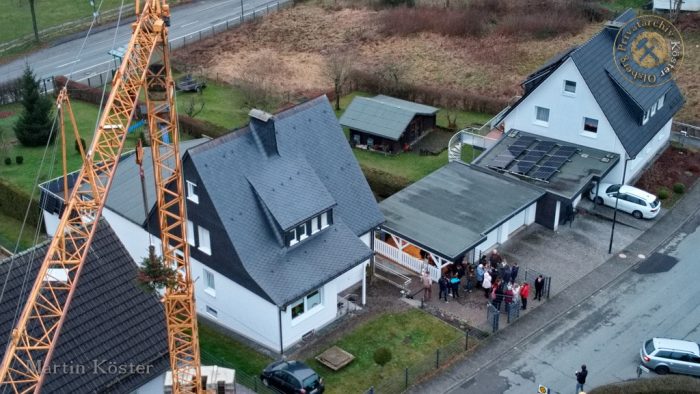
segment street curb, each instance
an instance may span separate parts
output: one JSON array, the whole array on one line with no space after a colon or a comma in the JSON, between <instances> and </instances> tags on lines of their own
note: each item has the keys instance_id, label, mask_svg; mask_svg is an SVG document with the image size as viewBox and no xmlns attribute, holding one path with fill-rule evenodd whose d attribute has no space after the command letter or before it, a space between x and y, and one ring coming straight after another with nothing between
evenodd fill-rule
<instances>
[{"instance_id":1,"label":"street curb","mask_svg":"<svg viewBox=\"0 0 700 394\"><path fill-rule=\"evenodd\" d=\"M552 326L563 316L601 291L608 287L623 274L634 268L644 260L632 255L624 260L617 255L613 255L600 266L554 296L545 308L537 308L520 319L514 324L509 325L488 338L485 344L476 349L469 358L455 364L433 380L410 388L407 392L448 392L473 379L484 369L490 367L519 346L540 332ZM700 206L692 202L700 200L700 182L696 182L689 192L684 195L670 212L662 217L657 223L623 248L622 252L637 250L648 256L657 250L671 238L700 211ZM460 373L460 369L465 371Z\"/></svg>"}]
</instances>

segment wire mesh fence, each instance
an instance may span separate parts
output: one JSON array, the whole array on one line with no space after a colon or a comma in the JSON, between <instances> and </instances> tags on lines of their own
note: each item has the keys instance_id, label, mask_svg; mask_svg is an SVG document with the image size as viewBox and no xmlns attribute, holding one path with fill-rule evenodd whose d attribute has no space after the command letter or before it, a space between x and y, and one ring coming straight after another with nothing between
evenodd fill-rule
<instances>
[{"instance_id":1,"label":"wire mesh fence","mask_svg":"<svg viewBox=\"0 0 700 394\"><path fill-rule=\"evenodd\" d=\"M535 299L543 297L547 300L550 298L551 286L552 277L530 268L525 268L524 279L526 282L530 283L533 294L532 298ZM542 279L542 283L538 285L537 280L540 276Z\"/></svg>"},{"instance_id":2,"label":"wire mesh fence","mask_svg":"<svg viewBox=\"0 0 700 394\"><path fill-rule=\"evenodd\" d=\"M364 393L369 394L380 393L378 394L400 393L406 390L413 385L420 382L431 374L448 364L459 356L472 349L478 345L478 338L482 337L481 333L469 330L466 330L463 336L435 350L417 362L403 368L400 373L390 376L384 377L380 383L367 389Z\"/></svg>"}]
</instances>

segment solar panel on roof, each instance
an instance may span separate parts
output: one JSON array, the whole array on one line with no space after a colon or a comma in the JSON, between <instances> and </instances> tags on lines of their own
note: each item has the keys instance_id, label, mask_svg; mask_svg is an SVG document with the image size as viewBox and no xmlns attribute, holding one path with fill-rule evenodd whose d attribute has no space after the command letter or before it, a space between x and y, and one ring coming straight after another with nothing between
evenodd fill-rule
<instances>
[{"instance_id":1,"label":"solar panel on roof","mask_svg":"<svg viewBox=\"0 0 700 394\"><path fill-rule=\"evenodd\" d=\"M565 157L561 157L553 156L555 157L550 157L542 163L542 166L552 167L556 167L558 170L568 159Z\"/></svg>"},{"instance_id":2,"label":"solar panel on roof","mask_svg":"<svg viewBox=\"0 0 700 394\"><path fill-rule=\"evenodd\" d=\"M547 181L557 171L556 168L552 167L539 167L534 173L530 175L531 177L542 180Z\"/></svg>"},{"instance_id":3,"label":"solar panel on roof","mask_svg":"<svg viewBox=\"0 0 700 394\"><path fill-rule=\"evenodd\" d=\"M534 151L539 151L548 152L557 145L555 144L557 143L550 141L539 141L534 147L529 150Z\"/></svg>"},{"instance_id":4,"label":"solar panel on roof","mask_svg":"<svg viewBox=\"0 0 700 394\"><path fill-rule=\"evenodd\" d=\"M516 145L523 146L527 147L528 146L533 142L535 141L535 137L523 136L519 138L512 144L510 145Z\"/></svg>"},{"instance_id":5,"label":"solar panel on roof","mask_svg":"<svg viewBox=\"0 0 700 394\"><path fill-rule=\"evenodd\" d=\"M531 161L519 161L511 167L509 171L521 174L524 174L531 170L535 165L535 162Z\"/></svg>"},{"instance_id":6,"label":"solar panel on roof","mask_svg":"<svg viewBox=\"0 0 700 394\"><path fill-rule=\"evenodd\" d=\"M512 160L507 160L509 161L503 160L495 160L495 159L489 164L488 165L489 167L502 169L508 166Z\"/></svg>"},{"instance_id":7,"label":"solar panel on roof","mask_svg":"<svg viewBox=\"0 0 700 394\"><path fill-rule=\"evenodd\" d=\"M510 146L509 148L508 146L508 151L515 157L519 156L524 150L525 152L525 147L517 146Z\"/></svg>"},{"instance_id":8,"label":"solar panel on roof","mask_svg":"<svg viewBox=\"0 0 700 394\"><path fill-rule=\"evenodd\" d=\"M578 150L576 147L570 146L562 146L558 148L558 150L552 155L555 156L562 157L566 157L567 159L573 155Z\"/></svg>"},{"instance_id":9,"label":"solar panel on roof","mask_svg":"<svg viewBox=\"0 0 700 394\"><path fill-rule=\"evenodd\" d=\"M545 152L533 152L531 151L526 154L522 159L522 160L527 161L532 161L536 162L543 158L545 154Z\"/></svg>"}]
</instances>

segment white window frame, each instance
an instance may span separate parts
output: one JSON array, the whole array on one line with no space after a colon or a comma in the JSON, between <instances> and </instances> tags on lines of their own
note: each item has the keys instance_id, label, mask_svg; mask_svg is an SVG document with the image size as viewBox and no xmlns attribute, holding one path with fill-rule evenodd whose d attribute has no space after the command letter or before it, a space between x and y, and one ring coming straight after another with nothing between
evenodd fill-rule
<instances>
[{"instance_id":1,"label":"white window frame","mask_svg":"<svg viewBox=\"0 0 700 394\"><path fill-rule=\"evenodd\" d=\"M653 117L656 113L656 109L657 105L655 102L654 105L653 104L650 110L651 111L650 116L651 117Z\"/></svg>"},{"instance_id":2,"label":"white window frame","mask_svg":"<svg viewBox=\"0 0 700 394\"><path fill-rule=\"evenodd\" d=\"M569 96L575 96L576 94L577 83L576 81L568 80L564 80L563 89L563 94ZM567 82L573 83L573 91L571 91L567 90Z\"/></svg>"},{"instance_id":3,"label":"white window frame","mask_svg":"<svg viewBox=\"0 0 700 394\"><path fill-rule=\"evenodd\" d=\"M214 273L206 269L203 269L204 274L205 292L214 297L215 297L216 293L215 284L215 280Z\"/></svg>"},{"instance_id":4,"label":"white window frame","mask_svg":"<svg viewBox=\"0 0 700 394\"><path fill-rule=\"evenodd\" d=\"M551 113L550 109L545 107L537 106L535 106L535 119L533 123L539 125L544 126L548 126L549 124L549 120ZM538 119L539 112L540 109L548 111L547 112L547 120L544 120Z\"/></svg>"},{"instance_id":5,"label":"white window frame","mask_svg":"<svg viewBox=\"0 0 700 394\"><path fill-rule=\"evenodd\" d=\"M187 221L186 228L186 232L187 242L189 245L194 247L196 246L195 237L195 227L192 221L188 220Z\"/></svg>"},{"instance_id":6,"label":"white window frame","mask_svg":"<svg viewBox=\"0 0 700 394\"><path fill-rule=\"evenodd\" d=\"M210 316L216 318L218 318L218 311L210 306L209 305L205 305L206 307L206 313Z\"/></svg>"},{"instance_id":7,"label":"white window frame","mask_svg":"<svg viewBox=\"0 0 700 394\"><path fill-rule=\"evenodd\" d=\"M657 109L659 110L663 107L665 99L665 94L661 96L657 102Z\"/></svg>"},{"instance_id":8,"label":"white window frame","mask_svg":"<svg viewBox=\"0 0 700 394\"><path fill-rule=\"evenodd\" d=\"M314 234L320 231L321 229L320 225L319 224L319 219L318 217L314 217L311 221L311 234Z\"/></svg>"},{"instance_id":9,"label":"white window frame","mask_svg":"<svg viewBox=\"0 0 700 394\"><path fill-rule=\"evenodd\" d=\"M299 241L296 237L296 227L288 231L290 236L289 245L290 246L292 246L298 243Z\"/></svg>"},{"instance_id":10,"label":"white window frame","mask_svg":"<svg viewBox=\"0 0 700 394\"><path fill-rule=\"evenodd\" d=\"M330 225L328 219L328 212L325 212L320 215L321 224L319 228L324 229L326 228Z\"/></svg>"},{"instance_id":11,"label":"white window frame","mask_svg":"<svg viewBox=\"0 0 700 394\"><path fill-rule=\"evenodd\" d=\"M189 181L186 181L187 187L187 199L197 204L198 204L199 201L198 196L196 192L197 184L193 182Z\"/></svg>"},{"instance_id":12,"label":"white window frame","mask_svg":"<svg viewBox=\"0 0 700 394\"><path fill-rule=\"evenodd\" d=\"M598 119L587 117L583 117L582 131L581 134L588 137L593 137L593 138L597 137L598 132L600 124L600 122ZM596 123L596 130L594 131L590 131L585 129L586 125L586 119L597 122Z\"/></svg>"},{"instance_id":13,"label":"white window frame","mask_svg":"<svg viewBox=\"0 0 700 394\"><path fill-rule=\"evenodd\" d=\"M295 229L303 228L303 232L297 232L297 234L299 238L299 242L303 241L304 239L308 238L309 234L308 233L307 223L305 221L303 224L297 225Z\"/></svg>"},{"instance_id":14,"label":"white window frame","mask_svg":"<svg viewBox=\"0 0 700 394\"><path fill-rule=\"evenodd\" d=\"M306 316L310 316L313 311L320 310L323 306L323 290L324 289L320 288L309 293L301 299L291 304L290 309L290 315L293 321L297 322L297 320ZM293 315L292 309L293 309L301 305L303 306L303 311L296 316ZM312 300L308 298L313 295L315 297L317 294L318 298L318 302L313 305L311 305Z\"/></svg>"},{"instance_id":15,"label":"white window frame","mask_svg":"<svg viewBox=\"0 0 700 394\"><path fill-rule=\"evenodd\" d=\"M642 121L642 125L646 124L650 118L650 110L646 110L644 113Z\"/></svg>"},{"instance_id":16,"label":"white window frame","mask_svg":"<svg viewBox=\"0 0 700 394\"><path fill-rule=\"evenodd\" d=\"M212 251L211 252L211 247L210 232L202 226L198 226L198 233L199 245L198 249L207 255L211 255Z\"/></svg>"}]
</instances>

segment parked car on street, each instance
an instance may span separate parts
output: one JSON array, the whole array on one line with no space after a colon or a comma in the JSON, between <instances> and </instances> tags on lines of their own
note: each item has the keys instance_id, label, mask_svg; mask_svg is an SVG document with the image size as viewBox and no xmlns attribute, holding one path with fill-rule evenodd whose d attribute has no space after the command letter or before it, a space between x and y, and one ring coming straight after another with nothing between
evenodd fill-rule
<instances>
[{"instance_id":1,"label":"parked car on street","mask_svg":"<svg viewBox=\"0 0 700 394\"><path fill-rule=\"evenodd\" d=\"M323 393L325 388L323 383L323 379L312 369L307 365L300 361L283 361L274 362L265 367L260 377L265 386L271 386L285 393L294 394L319 394Z\"/></svg>"},{"instance_id":2,"label":"parked car on street","mask_svg":"<svg viewBox=\"0 0 700 394\"><path fill-rule=\"evenodd\" d=\"M657 216L661 208L660 200L654 195L645 191L632 186L616 184L601 183L601 184L592 188L589 194L589 198L597 204L609 206L614 208L616 203L616 197L618 197L617 206L619 210L632 214L634 217L639 219L644 218L651 219Z\"/></svg>"},{"instance_id":3,"label":"parked car on street","mask_svg":"<svg viewBox=\"0 0 700 394\"><path fill-rule=\"evenodd\" d=\"M672 373L700 376L700 344L691 341L662 338L653 338L644 342L640 351L640 355L643 365L661 375L671 372Z\"/></svg>"}]
</instances>

